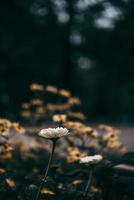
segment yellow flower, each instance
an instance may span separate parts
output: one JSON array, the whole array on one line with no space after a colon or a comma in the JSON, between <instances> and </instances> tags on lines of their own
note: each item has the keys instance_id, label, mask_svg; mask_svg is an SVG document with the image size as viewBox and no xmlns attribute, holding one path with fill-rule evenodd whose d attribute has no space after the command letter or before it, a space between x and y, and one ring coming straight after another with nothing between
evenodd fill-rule
<instances>
[{"instance_id":1,"label":"yellow flower","mask_svg":"<svg viewBox=\"0 0 134 200\"><path fill-rule=\"evenodd\" d=\"M76 97L72 97L68 99L68 104L73 105L80 105L81 103L80 99Z\"/></svg>"},{"instance_id":2,"label":"yellow flower","mask_svg":"<svg viewBox=\"0 0 134 200\"><path fill-rule=\"evenodd\" d=\"M79 122L68 121L64 123L64 126L68 128L74 129L78 128L83 127L83 124L80 122Z\"/></svg>"},{"instance_id":3,"label":"yellow flower","mask_svg":"<svg viewBox=\"0 0 134 200\"><path fill-rule=\"evenodd\" d=\"M56 195L56 193L46 188L44 188L41 190L41 194L50 195Z\"/></svg>"},{"instance_id":4,"label":"yellow flower","mask_svg":"<svg viewBox=\"0 0 134 200\"><path fill-rule=\"evenodd\" d=\"M90 191L93 193L101 193L102 192L101 189L95 186L91 186Z\"/></svg>"},{"instance_id":5,"label":"yellow flower","mask_svg":"<svg viewBox=\"0 0 134 200\"><path fill-rule=\"evenodd\" d=\"M57 115L53 115L52 120L53 118L53 122L65 122L67 118L68 117L64 114L55 114Z\"/></svg>"},{"instance_id":6,"label":"yellow flower","mask_svg":"<svg viewBox=\"0 0 134 200\"><path fill-rule=\"evenodd\" d=\"M47 110L52 112L53 111L61 111L62 112L68 110L70 108L69 104L63 103L65 104L54 104L48 103L47 106Z\"/></svg>"},{"instance_id":7,"label":"yellow flower","mask_svg":"<svg viewBox=\"0 0 134 200\"><path fill-rule=\"evenodd\" d=\"M80 133L85 133L91 136L92 137L97 138L98 134L96 130L90 127L86 126L81 126L83 127L79 127L77 131Z\"/></svg>"},{"instance_id":8,"label":"yellow flower","mask_svg":"<svg viewBox=\"0 0 134 200\"><path fill-rule=\"evenodd\" d=\"M10 128L12 124L8 119L0 118L0 125L2 125L6 127Z\"/></svg>"},{"instance_id":9,"label":"yellow flower","mask_svg":"<svg viewBox=\"0 0 134 200\"><path fill-rule=\"evenodd\" d=\"M59 93L61 96L69 98L71 95L70 91L64 89L60 89L62 90L59 90Z\"/></svg>"},{"instance_id":10,"label":"yellow flower","mask_svg":"<svg viewBox=\"0 0 134 200\"><path fill-rule=\"evenodd\" d=\"M13 148L9 146L0 145L0 159L11 159L12 158L12 154Z\"/></svg>"},{"instance_id":11,"label":"yellow flower","mask_svg":"<svg viewBox=\"0 0 134 200\"><path fill-rule=\"evenodd\" d=\"M76 181L75 179L72 183L73 185L77 185L83 182L81 181L83 180L78 179Z\"/></svg>"},{"instance_id":12,"label":"yellow flower","mask_svg":"<svg viewBox=\"0 0 134 200\"><path fill-rule=\"evenodd\" d=\"M44 102L42 100L38 99L33 99L30 101L31 105L36 106L40 106L44 104Z\"/></svg>"},{"instance_id":13,"label":"yellow flower","mask_svg":"<svg viewBox=\"0 0 134 200\"><path fill-rule=\"evenodd\" d=\"M80 149L76 147L69 147L68 150L67 162L69 163L73 163L77 161L79 161L79 159L87 155L86 154L86 153L80 151Z\"/></svg>"},{"instance_id":14,"label":"yellow flower","mask_svg":"<svg viewBox=\"0 0 134 200\"><path fill-rule=\"evenodd\" d=\"M43 91L44 90L44 86L42 84L34 83L30 85L30 89L33 91Z\"/></svg>"},{"instance_id":15,"label":"yellow flower","mask_svg":"<svg viewBox=\"0 0 134 200\"><path fill-rule=\"evenodd\" d=\"M81 120L85 120L86 118L84 114L80 112L68 112L68 117L77 118Z\"/></svg>"},{"instance_id":16,"label":"yellow flower","mask_svg":"<svg viewBox=\"0 0 134 200\"><path fill-rule=\"evenodd\" d=\"M9 135L9 128L7 127L2 126L4 125L0 125L0 135L3 137L7 138Z\"/></svg>"},{"instance_id":17,"label":"yellow flower","mask_svg":"<svg viewBox=\"0 0 134 200\"><path fill-rule=\"evenodd\" d=\"M14 122L13 121L12 126L15 130L17 133L25 133L26 132L25 128L23 128L18 122Z\"/></svg>"},{"instance_id":18,"label":"yellow flower","mask_svg":"<svg viewBox=\"0 0 134 200\"><path fill-rule=\"evenodd\" d=\"M7 171L3 168L0 168L0 174L2 174L6 172Z\"/></svg>"},{"instance_id":19,"label":"yellow flower","mask_svg":"<svg viewBox=\"0 0 134 200\"><path fill-rule=\"evenodd\" d=\"M6 183L7 183L10 188L11 186L11 188L15 186L15 182L10 178L6 178Z\"/></svg>"},{"instance_id":20,"label":"yellow flower","mask_svg":"<svg viewBox=\"0 0 134 200\"><path fill-rule=\"evenodd\" d=\"M8 137L9 136L9 132L12 125L12 124L9 120L5 119L0 119L0 135L4 137Z\"/></svg>"},{"instance_id":21,"label":"yellow flower","mask_svg":"<svg viewBox=\"0 0 134 200\"><path fill-rule=\"evenodd\" d=\"M102 125L99 125L99 129L100 129L107 132L113 132L114 128L110 126L104 124L100 124Z\"/></svg>"},{"instance_id":22,"label":"yellow flower","mask_svg":"<svg viewBox=\"0 0 134 200\"><path fill-rule=\"evenodd\" d=\"M58 89L54 86L49 85L47 86L46 87L46 91L52 93L57 94L58 93Z\"/></svg>"}]
</instances>

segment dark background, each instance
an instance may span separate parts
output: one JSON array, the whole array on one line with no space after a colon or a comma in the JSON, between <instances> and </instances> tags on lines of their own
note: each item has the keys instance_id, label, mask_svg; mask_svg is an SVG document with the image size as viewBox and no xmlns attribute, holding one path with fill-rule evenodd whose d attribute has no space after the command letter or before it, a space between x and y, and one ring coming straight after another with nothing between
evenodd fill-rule
<instances>
[{"instance_id":1,"label":"dark background","mask_svg":"<svg viewBox=\"0 0 134 200\"><path fill-rule=\"evenodd\" d=\"M134 0L41 0L1 0L0 3L0 109L2 117L9 117L15 119L18 117L21 102L28 98L29 83L36 82L47 84L54 84L62 88L70 89L74 95L78 96L82 99L84 112L87 114L90 121L100 121L123 122L125 123L134 121Z\"/></svg>"}]
</instances>

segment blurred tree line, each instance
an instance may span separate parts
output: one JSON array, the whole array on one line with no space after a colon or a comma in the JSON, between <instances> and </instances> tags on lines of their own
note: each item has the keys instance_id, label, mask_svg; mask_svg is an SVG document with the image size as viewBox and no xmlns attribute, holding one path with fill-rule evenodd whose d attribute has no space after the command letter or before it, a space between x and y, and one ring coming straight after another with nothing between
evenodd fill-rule
<instances>
[{"instance_id":1,"label":"blurred tree line","mask_svg":"<svg viewBox=\"0 0 134 200\"><path fill-rule=\"evenodd\" d=\"M1 116L7 116L15 118L19 110L20 103L28 97L28 85L33 82L37 82L47 84L54 84L60 87L70 89L73 93L81 98L83 103L83 109L88 116L90 121L107 120L125 122L130 122L134 121L134 78L133 80L134 66L134 0L120 0L116 1L112 0L11 0L1 0L0 5L0 104Z\"/></svg>"}]
</instances>

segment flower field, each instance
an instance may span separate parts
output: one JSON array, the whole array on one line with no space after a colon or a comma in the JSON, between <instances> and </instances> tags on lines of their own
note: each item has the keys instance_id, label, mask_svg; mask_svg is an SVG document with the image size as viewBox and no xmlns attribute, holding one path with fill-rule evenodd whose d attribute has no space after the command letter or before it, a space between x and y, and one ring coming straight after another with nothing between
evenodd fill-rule
<instances>
[{"instance_id":1,"label":"flower field","mask_svg":"<svg viewBox=\"0 0 134 200\"><path fill-rule=\"evenodd\" d=\"M125 200L134 199L134 154L128 152L127 148L121 143L120 139L121 131L116 128L106 124L101 124L90 126L89 121L82 111L82 104L79 98L74 96L70 91L58 88L50 85L46 86L36 83L30 84L29 96L26 102L22 103L20 111L20 122L13 122L8 119L0 118L0 200L42 200L49 199L56 200L63 199L61 200L75 199L84 200L88 199L93 200L116 200L120 199Z\"/></svg>"}]
</instances>

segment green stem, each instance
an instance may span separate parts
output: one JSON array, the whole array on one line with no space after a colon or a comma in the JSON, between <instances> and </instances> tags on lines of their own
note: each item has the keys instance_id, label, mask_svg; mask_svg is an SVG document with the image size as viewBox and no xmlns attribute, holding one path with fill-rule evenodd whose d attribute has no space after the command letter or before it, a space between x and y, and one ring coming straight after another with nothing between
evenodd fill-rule
<instances>
[{"instance_id":1,"label":"green stem","mask_svg":"<svg viewBox=\"0 0 134 200\"><path fill-rule=\"evenodd\" d=\"M56 144L57 139L58 138L52 140L52 149L49 159L46 171L44 177L41 182L39 186L37 194L35 200L38 200L39 195L42 187L44 183L45 181L46 183L46 179L49 171L50 165L52 161L53 157Z\"/></svg>"},{"instance_id":2,"label":"green stem","mask_svg":"<svg viewBox=\"0 0 134 200\"><path fill-rule=\"evenodd\" d=\"M85 188L84 195L85 197L87 195L88 191L90 188L91 183L92 179L92 168L91 171L90 171L88 180L87 184Z\"/></svg>"}]
</instances>

